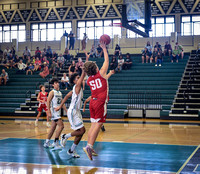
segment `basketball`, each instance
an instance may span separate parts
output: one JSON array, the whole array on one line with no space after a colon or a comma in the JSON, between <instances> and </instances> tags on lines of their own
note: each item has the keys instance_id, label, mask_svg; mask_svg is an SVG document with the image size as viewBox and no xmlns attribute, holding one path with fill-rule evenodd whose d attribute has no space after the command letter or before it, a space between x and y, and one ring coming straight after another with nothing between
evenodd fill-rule
<instances>
[{"instance_id":1,"label":"basketball","mask_svg":"<svg viewBox=\"0 0 200 174\"><path fill-rule=\"evenodd\" d=\"M102 35L100 38L100 42L102 42L106 44L107 46L111 41L110 36L109 36L106 34Z\"/></svg>"}]
</instances>

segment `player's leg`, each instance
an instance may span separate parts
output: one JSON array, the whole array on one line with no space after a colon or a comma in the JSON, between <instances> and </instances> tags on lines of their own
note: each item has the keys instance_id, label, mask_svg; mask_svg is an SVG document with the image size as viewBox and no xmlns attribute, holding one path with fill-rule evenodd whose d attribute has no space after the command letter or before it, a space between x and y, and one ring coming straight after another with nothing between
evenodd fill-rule
<instances>
[{"instance_id":1,"label":"player's leg","mask_svg":"<svg viewBox=\"0 0 200 174\"><path fill-rule=\"evenodd\" d=\"M59 144L59 137L61 133L64 128L64 126L63 122L61 118L55 120L54 121L58 127L56 131L54 143L55 147L54 146L55 151L57 149L61 149L61 146Z\"/></svg>"},{"instance_id":2,"label":"player's leg","mask_svg":"<svg viewBox=\"0 0 200 174\"><path fill-rule=\"evenodd\" d=\"M38 122L39 118L40 117L42 112L40 111L38 111L38 114L36 118L35 124L36 128L38 126Z\"/></svg>"},{"instance_id":3,"label":"player's leg","mask_svg":"<svg viewBox=\"0 0 200 174\"><path fill-rule=\"evenodd\" d=\"M44 147L48 147L46 148L51 147L49 148L54 147L50 144L50 140L55 130L57 125L55 121L52 121L51 127L49 133L48 133L46 141L44 143Z\"/></svg>"},{"instance_id":4,"label":"player's leg","mask_svg":"<svg viewBox=\"0 0 200 174\"><path fill-rule=\"evenodd\" d=\"M43 108L46 113L46 117L47 121L46 125L47 127L51 127L51 124L49 123L49 119L47 111L47 105L45 104Z\"/></svg>"}]
</instances>

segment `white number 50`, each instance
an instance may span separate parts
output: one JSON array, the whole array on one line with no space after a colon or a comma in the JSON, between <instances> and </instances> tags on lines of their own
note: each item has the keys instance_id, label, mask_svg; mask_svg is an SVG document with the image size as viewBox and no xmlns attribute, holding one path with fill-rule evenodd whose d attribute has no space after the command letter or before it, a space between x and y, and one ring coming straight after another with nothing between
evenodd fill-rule
<instances>
[{"instance_id":1,"label":"white number 50","mask_svg":"<svg viewBox=\"0 0 200 174\"><path fill-rule=\"evenodd\" d=\"M92 90L95 90L97 88L98 89L102 87L102 84L100 79L98 78L99 79L95 79L95 81L93 80L89 82L92 87Z\"/></svg>"}]
</instances>

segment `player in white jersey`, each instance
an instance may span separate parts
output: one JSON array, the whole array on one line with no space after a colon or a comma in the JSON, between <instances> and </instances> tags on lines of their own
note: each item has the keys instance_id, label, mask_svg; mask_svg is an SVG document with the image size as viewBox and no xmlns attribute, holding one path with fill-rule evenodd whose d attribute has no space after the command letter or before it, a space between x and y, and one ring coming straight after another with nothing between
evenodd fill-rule
<instances>
[{"instance_id":1,"label":"player in white jersey","mask_svg":"<svg viewBox=\"0 0 200 174\"><path fill-rule=\"evenodd\" d=\"M48 111L47 111L49 119L50 117L52 121L51 126L51 128L49 132L46 140L44 143L44 147L49 148L59 149L61 148L59 145L59 137L61 133L64 128L64 126L63 122L61 118L61 111L56 111L55 108L59 106L61 106L60 105L62 101L62 94L59 90L59 81L56 79L52 79L52 81L54 89L50 92L48 97L47 100L47 107ZM53 144L50 144L50 140L55 130L56 132L55 139ZM65 105L64 104L63 109L67 112ZM57 131L56 128L56 127L58 126Z\"/></svg>"},{"instance_id":2,"label":"player in white jersey","mask_svg":"<svg viewBox=\"0 0 200 174\"><path fill-rule=\"evenodd\" d=\"M71 76L70 78L70 82L71 84L75 84L72 91L69 92L64 98L61 104L56 110L59 110L62 106L67 100L68 98L72 97L71 100L70 106L67 113L68 119L71 125L71 127L74 131L68 134L62 134L61 137L61 146L65 146L67 139L71 137L75 137L74 142L71 147L68 151L67 153L75 158L80 158L80 156L76 153L75 149L81 140L82 137L85 132L85 128L83 122L81 113L80 109L82 108L83 90L81 86L85 76L85 72L83 70L81 76L81 77L76 73Z\"/></svg>"}]
</instances>

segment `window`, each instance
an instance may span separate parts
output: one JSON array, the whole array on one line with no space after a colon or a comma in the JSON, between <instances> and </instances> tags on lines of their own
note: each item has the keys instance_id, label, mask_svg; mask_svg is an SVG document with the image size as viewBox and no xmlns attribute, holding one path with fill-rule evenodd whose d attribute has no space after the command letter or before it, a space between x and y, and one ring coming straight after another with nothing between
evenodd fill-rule
<instances>
[{"instance_id":1,"label":"window","mask_svg":"<svg viewBox=\"0 0 200 174\"><path fill-rule=\"evenodd\" d=\"M149 36L152 37L159 37L170 36L172 31L173 33L175 30L175 23L174 16L167 16L165 17L152 17L151 24L152 22L152 31L149 32ZM127 37L129 38L140 37L142 37L137 34L129 30L127 30ZM136 28L144 32L145 31L144 28L140 27L138 27ZM144 24L144 19L139 19L138 21Z\"/></svg>"},{"instance_id":2,"label":"window","mask_svg":"<svg viewBox=\"0 0 200 174\"><path fill-rule=\"evenodd\" d=\"M1 44L3 42L12 42L12 39L16 39L20 42L25 42L26 38L25 24L20 24L16 25L0 25L0 40Z\"/></svg>"},{"instance_id":3,"label":"window","mask_svg":"<svg viewBox=\"0 0 200 174\"><path fill-rule=\"evenodd\" d=\"M78 35L78 39L82 39L83 37L83 33L86 33L89 39L99 39L101 35L105 34L104 33L108 35L112 38L115 36L113 35L119 35L121 38L121 27L113 27L112 23L120 23L122 22L118 19L114 20L98 20L82 21L78 21L77 27L78 25L78 32L77 30Z\"/></svg>"},{"instance_id":4,"label":"window","mask_svg":"<svg viewBox=\"0 0 200 174\"><path fill-rule=\"evenodd\" d=\"M46 23L32 24L31 27L31 41L48 41L61 40L61 38L66 30L67 34L68 33L72 30L72 23L70 22L59 22L55 23Z\"/></svg>"},{"instance_id":5,"label":"window","mask_svg":"<svg viewBox=\"0 0 200 174\"><path fill-rule=\"evenodd\" d=\"M183 15L185 16L181 16L181 35L200 35L200 29L199 31L200 25L200 15Z\"/></svg>"}]
</instances>

